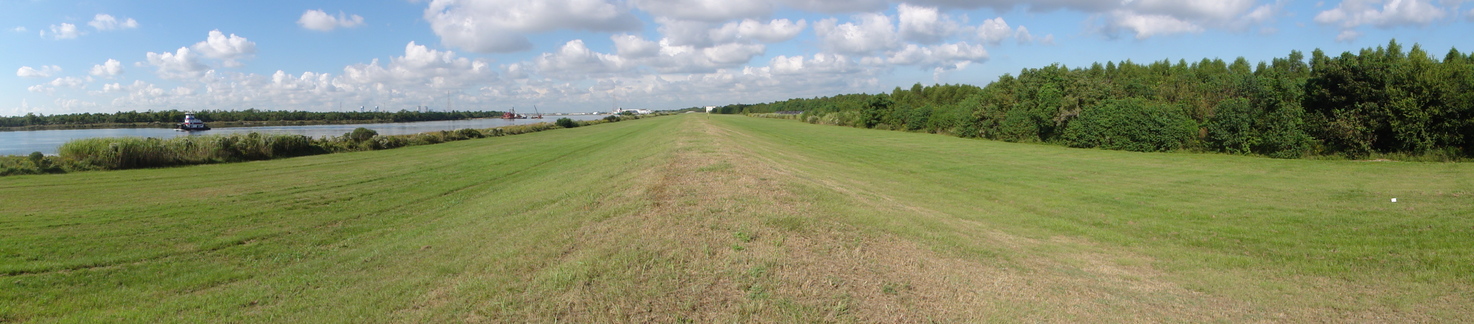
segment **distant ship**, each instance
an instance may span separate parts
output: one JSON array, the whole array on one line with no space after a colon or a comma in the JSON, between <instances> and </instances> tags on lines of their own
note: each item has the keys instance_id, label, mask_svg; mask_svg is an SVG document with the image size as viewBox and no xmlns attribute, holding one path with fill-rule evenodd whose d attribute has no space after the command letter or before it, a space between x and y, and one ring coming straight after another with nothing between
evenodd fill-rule
<instances>
[{"instance_id":1,"label":"distant ship","mask_svg":"<svg viewBox=\"0 0 1474 324\"><path fill-rule=\"evenodd\" d=\"M209 127L200 120L195 118L193 114L186 114L184 122L177 125L176 128L177 131L202 131L209 130L212 128Z\"/></svg>"},{"instance_id":2,"label":"distant ship","mask_svg":"<svg viewBox=\"0 0 1474 324\"><path fill-rule=\"evenodd\" d=\"M527 117L522 115L516 114L515 109L516 108L513 108L503 114L502 118L505 119L526 119Z\"/></svg>"}]
</instances>

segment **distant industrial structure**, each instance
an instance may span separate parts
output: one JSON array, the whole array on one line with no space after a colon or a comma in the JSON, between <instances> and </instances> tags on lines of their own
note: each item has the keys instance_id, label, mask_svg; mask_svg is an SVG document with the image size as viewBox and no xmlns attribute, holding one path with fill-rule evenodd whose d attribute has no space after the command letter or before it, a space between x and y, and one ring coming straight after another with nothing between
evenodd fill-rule
<instances>
[{"instance_id":1,"label":"distant industrial structure","mask_svg":"<svg viewBox=\"0 0 1474 324\"><path fill-rule=\"evenodd\" d=\"M616 108L613 112L613 114L620 114L627 111L636 114L649 114L653 112L648 109L630 109Z\"/></svg>"}]
</instances>

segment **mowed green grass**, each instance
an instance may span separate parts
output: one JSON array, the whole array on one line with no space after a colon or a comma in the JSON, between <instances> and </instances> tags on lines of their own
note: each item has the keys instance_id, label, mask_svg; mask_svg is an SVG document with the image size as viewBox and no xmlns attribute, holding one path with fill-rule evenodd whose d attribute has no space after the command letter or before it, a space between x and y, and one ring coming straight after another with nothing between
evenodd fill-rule
<instances>
[{"instance_id":1,"label":"mowed green grass","mask_svg":"<svg viewBox=\"0 0 1474 324\"><path fill-rule=\"evenodd\" d=\"M1030 236L1077 236L1172 257L1174 265L1222 268L1266 268L1287 273L1355 277L1371 274L1406 280L1474 282L1474 164L1290 160L1212 154L1146 153L1083 149L950 138L941 136L836 127L815 127L799 123L751 118L720 120L777 145L757 148L781 163L795 166L806 174L901 199L967 219L978 220ZM905 217L878 221L906 228ZM924 237L927 228L909 230Z\"/></svg>"},{"instance_id":2,"label":"mowed green grass","mask_svg":"<svg viewBox=\"0 0 1474 324\"><path fill-rule=\"evenodd\" d=\"M664 147L650 142L660 140L671 118L365 153L325 155L282 160L174 168L0 178L0 248L0 272L5 274L0 296L0 319L140 320L161 318L184 322L206 322L223 319L332 321L395 320L394 310L410 307L425 286L469 269L506 275L495 280L520 280L520 273L545 264L568 241L560 233L577 224L640 202L608 202L603 199L621 191L626 168L639 169ZM594 205L613 205L586 213L573 213Z\"/></svg>"},{"instance_id":3,"label":"mowed green grass","mask_svg":"<svg viewBox=\"0 0 1474 324\"><path fill-rule=\"evenodd\" d=\"M948 218L976 221L1007 232L1033 238L1078 238L1151 256L1154 264L1176 275L1178 282L1202 291L1254 298L1352 308L1369 304L1408 305L1457 295L1467 304L1474 277L1474 164L1290 160L1212 154L1140 153L962 139L935 135L836 127L817 127L789 120L719 119L722 123L745 130L769 144L755 149L811 178L825 179L861 198L872 195L939 212ZM928 242L937 249L987 258L1020 259L1070 248L1055 245L1025 251L976 244L969 233L950 231L947 222L902 216L906 210L855 218L856 222ZM1469 311L1472 305L1464 304L1457 311ZM1370 291L1347 287L1378 287Z\"/></svg>"},{"instance_id":4,"label":"mowed green grass","mask_svg":"<svg viewBox=\"0 0 1474 324\"><path fill-rule=\"evenodd\" d=\"M931 306L905 298L911 284L834 285L845 293L819 297L785 292L783 284L836 279L773 276L795 266L772 248L798 249L789 240L822 241L821 231L852 233L854 242L893 237L969 267L1010 269L1028 276L1067 278L1042 287L1041 296L1068 296L1074 282L1107 281L1083 255L1104 255L1112 265L1163 273L1161 282L1248 306L1224 311L1223 320L1271 320L1285 308L1308 314L1290 319L1355 320L1366 314L1428 320L1470 320L1474 243L1474 168L1467 164L1284 160L1218 155L1133 153L1006 143L732 116L687 115L391 150L206 166L0 178L0 321L335 322L451 321L622 321L703 319L725 321L869 321L865 295L901 296L899 313L925 314ZM1059 306L1047 302L1022 305L996 299L990 309L942 320L1084 320L1052 315ZM671 299L698 297L711 289L742 289L742 298L664 306ZM1153 294L1105 292L1123 298L1158 298L1153 304L1189 303ZM1134 306L1108 299L1099 309L1130 314ZM1154 320L1151 313L1103 318ZM781 190L783 201L754 199ZM650 234L666 230L695 234L670 237ZM676 181L698 176L724 181ZM640 313L680 313L663 317Z\"/></svg>"}]
</instances>

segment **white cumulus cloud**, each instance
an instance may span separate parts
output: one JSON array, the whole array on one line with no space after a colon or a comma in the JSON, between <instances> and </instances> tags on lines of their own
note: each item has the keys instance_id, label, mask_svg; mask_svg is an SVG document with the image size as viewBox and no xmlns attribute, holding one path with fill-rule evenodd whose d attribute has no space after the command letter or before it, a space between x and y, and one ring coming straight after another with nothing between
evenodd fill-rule
<instances>
[{"instance_id":1,"label":"white cumulus cloud","mask_svg":"<svg viewBox=\"0 0 1474 324\"><path fill-rule=\"evenodd\" d=\"M848 57L842 55L825 53L819 53L810 57L798 56L789 57L780 55L770 60L769 66L774 74L792 75L801 74L807 75L814 74L827 74L850 73L859 70Z\"/></svg>"},{"instance_id":2,"label":"white cumulus cloud","mask_svg":"<svg viewBox=\"0 0 1474 324\"><path fill-rule=\"evenodd\" d=\"M899 24L899 33L902 38L910 41L927 44L937 43L959 30L959 24L948 15L940 13L936 7L922 7L902 3L897 8Z\"/></svg>"},{"instance_id":3,"label":"white cumulus cloud","mask_svg":"<svg viewBox=\"0 0 1474 324\"><path fill-rule=\"evenodd\" d=\"M1166 35L1186 33L1196 33L1204 31L1203 27L1193 22L1169 15L1159 14L1143 14L1138 12L1125 10L1118 10L1109 14L1113 21L1110 28L1117 31L1126 30L1135 34L1136 39L1144 39L1159 35Z\"/></svg>"},{"instance_id":4,"label":"white cumulus cloud","mask_svg":"<svg viewBox=\"0 0 1474 324\"><path fill-rule=\"evenodd\" d=\"M81 89L85 83L83 79L72 77L60 77L48 82L29 87L28 86L28 91L42 93L54 93L57 88L66 88Z\"/></svg>"},{"instance_id":5,"label":"white cumulus cloud","mask_svg":"<svg viewBox=\"0 0 1474 324\"><path fill-rule=\"evenodd\" d=\"M753 57L763 54L767 47L763 44L743 43L729 43L719 44L708 47L698 47L686 45L675 45L667 40L663 40L659 42L660 50L656 56L636 61L637 64L653 67L657 71L663 73L707 73L716 71L720 69L736 67L748 63Z\"/></svg>"},{"instance_id":6,"label":"white cumulus cloud","mask_svg":"<svg viewBox=\"0 0 1474 324\"><path fill-rule=\"evenodd\" d=\"M683 20L661 17L656 17L655 22L660 25L657 30L664 36L662 40L674 46L687 46L706 47L713 46L716 42L713 32L711 23L701 21Z\"/></svg>"},{"instance_id":7,"label":"white cumulus cloud","mask_svg":"<svg viewBox=\"0 0 1474 324\"><path fill-rule=\"evenodd\" d=\"M925 46L919 46L915 44L908 44L901 50L891 54L886 61L891 64L908 65L915 65L942 70L961 69L972 63L985 61L989 56L988 52L980 45L973 45L965 42Z\"/></svg>"},{"instance_id":8,"label":"white cumulus cloud","mask_svg":"<svg viewBox=\"0 0 1474 324\"><path fill-rule=\"evenodd\" d=\"M752 58L763 53L766 49L765 45L758 44L728 43L704 49L705 56L712 62L720 66L734 66L748 63Z\"/></svg>"},{"instance_id":9,"label":"white cumulus cloud","mask_svg":"<svg viewBox=\"0 0 1474 324\"><path fill-rule=\"evenodd\" d=\"M344 83L362 85L383 84L397 86L423 86L428 84L434 87L455 87L477 81L484 81L495 75L488 63L481 60L473 60L458 56L452 51L437 51L410 41L405 48L405 55L391 58L388 66L381 66L377 58L368 64L356 64L345 67L343 75Z\"/></svg>"},{"instance_id":10,"label":"white cumulus cloud","mask_svg":"<svg viewBox=\"0 0 1474 324\"><path fill-rule=\"evenodd\" d=\"M432 29L445 45L482 53L519 51L531 48L531 44L525 35L529 33L543 32L565 29L614 32L639 30L641 23L622 2L610 2L603 0L554 0L532 1L508 0L432 0L424 13L424 19L430 23Z\"/></svg>"},{"instance_id":11,"label":"white cumulus cloud","mask_svg":"<svg viewBox=\"0 0 1474 324\"><path fill-rule=\"evenodd\" d=\"M1447 17L1448 12L1426 0L1345 0L1333 8L1318 13L1314 18L1317 23L1340 26L1343 30L1337 37L1337 41L1350 41L1360 37L1362 33L1352 29L1368 25L1380 28L1387 28L1401 26L1423 26Z\"/></svg>"},{"instance_id":12,"label":"white cumulus cloud","mask_svg":"<svg viewBox=\"0 0 1474 324\"><path fill-rule=\"evenodd\" d=\"M1123 2L1130 4L1130 8L1143 13L1165 15L1180 19L1198 19L1214 21L1227 21L1232 20L1249 11L1251 7L1255 4L1255 0L1137 0Z\"/></svg>"},{"instance_id":13,"label":"white cumulus cloud","mask_svg":"<svg viewBox=\"0 0 1474 324\"><path fill-rule=\"evenodd\" d=\"M58 25L50 25L50 33L44 30L40 32L41 37L49 37L56 40L67 39L74 39L82 34L74 24L66 23L62 23Z\"/></svg>"},{"instance_id":14,"label":"white cumulus cloud","mask_svg":"<svg viewBox=\"0 0 1474 324\"><path fill-rule=\"evenodd\" d=\"M1209 29L1222 29L1241 31L1270 22L1279 15L1287 0L1132 0L1117 2L1097 1L1094 6L1077 3L1064 4L1061 7L1096 13L1104 22L1104 31L1110 34L1126 33L1133 34L1137 40L1158 36L1191 33L1199 33Z\"/></svg>"},{"instance_id":15,"label":"white cumulus cloud","mask_svg":"<svg viewBox=\"0 0 1474 324\"><path fill-rule=\"evenodd\" d=\"M787 6L806 11L811 11L825 13L848 13L883 10L889 2L885 0L780 0L780 2Z\"/></svg>"},{"instance_id":16,"label":"white cumulus cloud","mask_svg":"<svg viewBox=\"0 0 1474 324\"><path fill-rule=\"evenodd\" d=\"M81 78L73 77L61 77L46 83L52 85L52 87L58 87L79 88L83 87L83 81Z\"/></svg>"},{"instance_id":17,"label":"white cumulus cloud","mask_svg":"<svg viewBox=\"0 0 1474 324\"><path fill-rule=\"evenodd\" d=\"M618 55L622 57L636 58L653 56L659 53L660 47L656 42L645 39L639 36L627 34L612 35L611 38L614 43Z\"/></svg>"},{"instance_id":18,"label":"white cumulus cloud","mask_svg":"<svg viewBox=\"0 0 1474 324\"><path fill-rule=\"evenodd\" d=\"M1034 38L1033 36L1025 26L1021 26L1015 30L1014 36L1019 44L1025 44L1033 42Z\"/></svg>"},{"instance_id":19,"label":"white cumulus cloud","mask_svg":"<svg viewBox=\"0 0 1474 324\"><path fill-rule=\"evenodd\" d=\"M558 51L544 54L536 59L535 63L539 71L569 77L573 79L581 79L588 78L590 74L597 74L618 72L626 68L626 61L616 55L596 52L586 47L582 40L573 40L564 44Z\"/></svg>"},{"instance_id":20,"label":"white cumulus cloud","mask_svg":"<svg viewBox=\"0 0 1474 324\"><path fill-rule=\"evenodd\" d=\"M754 40L766 43L776 43L786 41L795 37L806 28L807 22L801 19L796 22L785 19L775 19L766 23L751 19L744 19L737 22L730 22L710 32L713 42L722 43L743 40Z\"/></svg>"},{"instance_id":21,"label":"white cumulus cloud","mask_svg":"<svg viewBox=\"0 0 1474 324\"><path fill-rule=\"evenodd\" d=\"M1011 27L1002 17L998 17L986 20L976 28L976 38L980 41L992 45L997 45L1011 37L1020 45L1035 43L1036 42L1047 45L1053 43L1053 34L1046 34L1043 38L1037 39L1026 26Z\"/></svg>"},{"instance_id":22,"label":"white cumulus cloud","mask_svg":"<svg viewBox=\"0 0 1474 324\"><path fill-rule=\"evenodd\" d=\"M109 14L98 14L87 24L97 30L102 31L117 29L128 29L137 28L139 25L137 21L132 18L128 18L120 20Z\"/></svg>"},{"instance_id":23,"label":"white cumulus cloud","mask_svg":"<svg viewBox=\"0 0 1474 324\"><path fill-rule=\"evenodd\" d=\"M113 59L109 59L102 64L96 65L90 70L89 74L93 76L106 77L110 77L119 75L123 73L122 63L120 61Z\"/></svg>"},{"instance_id":24,"label":"white cumulus cloud","mask_svg":"<svg viewBox=\"0 0 1474 324\"><path fill-rule=\"evenodd\" d=\"M1447 16L1447 11L1425 0L1345 0L1333 8L1319 13L1314 17L1314 21L1323 24L1339 26L1344 29L1349 29L1367 25L1383 28L1399 26L1427 25L1435 21L1440 20Z\"/></svg>"},{"instance_id":25,"label":"white cumulus cloud","mask_svg":"<svg viewBox=\"0 0 1474 324\"><path fill-rule=\"evenodd\" d=\"M1054 34L1047 34L1042 37L1037 37L1032 34L1026 26L1019 26L1014 32L1013 36L1019 45L1035 43L1046 45L1054 45Z\"/></svg>"},{"instance_id":26,"label":"white cumulus cloud","mask_svg":"<svg viewBox=\"0 0 1474 324\"><path fill-rule=\"evenodd\" d=\"M20 77L39 78L44 78L49 77L54 73L62 71L59 66L51 65L43 65L38 69L27 66L23 66L19 68L16 75Z\"/></svg>"},{"instance_id":27,"label":"white cumulus cloud","mask_svg":"<svg viewBox=\"0 0 1474 324\"><path fill-rule=\"evenodd\" d=\"M742 18L754 18L766 16L772 13L774 9L773 4L767 1L700 0L633 0L635 6L658 17L662 17L681 20L690 20L716 22Z\"/></svg>"},{"instance_id":28,"label":"white cumulus cloud","mask_svg":"<svg viewBox=\"0 0 1474 324\"><path fill-rule=\"evenodd\" d=\"M894 48L900 44L900 40L890 17L884 15L872 13L862 13L853 18L859 22L850 22L839 24L835 18L824 19L815 24L815 31L822 44L830 50L841 53L856 54L864 54Z\"/></svg>"},{"instance_id":29,"label":"white cumulus cloud","mask_svg":"<svg viewBox=\"0 0 1474 324\"><path fill-rule=\"evenodd\" d=\"M146 57L148 63L156 68L156 74L162 78L171 79L190 79L197 78L203 75L205 71L209 70L209 67L199 62L198 55L192 52L189 48L182 47L173 53L167 52L161 53L147 52Z\"/></svg>"},{"instance_id":30,"label":"white cumulus cloud","mask_svg":"<svg viewBox=\"0 0 1474 324\"><path fill-rule=\"evenodd\" d=\"M1001 17L985 20L982 24L977 27L977 35L979 40L995 45L1000 43L1015 33L1012 27Z\"/></svg>"},{"instance_id":31,"label":"white cumulus cloud","mask_svg":"<svg viewBox=\"0 0 1474 324\"><path fill-rule=\"evenodd\" d=\"M203 56L215 59L223 60L225 67L238 67L243 64L238 61L241 59L248 59L256 52L255 43L248 40L247 38L238 36L234 34L226 35L218 30L210 31L206 40L195 44L191 48Z\"/></svg>"},{"instance_id":32,"label":"white cumulus cloud","mask_svg":"<svg viewBox=\"0 0 1474 324\"><path fill-rule=\"evenodd\" d=\"M336 17L321 10L307 10L302 14L297 23L304 28L317 31L331 31L337 28L352 28L362 25L364 20L361 16L354 14L348 15L340 11Z\"/></svg>"}]
</instances>

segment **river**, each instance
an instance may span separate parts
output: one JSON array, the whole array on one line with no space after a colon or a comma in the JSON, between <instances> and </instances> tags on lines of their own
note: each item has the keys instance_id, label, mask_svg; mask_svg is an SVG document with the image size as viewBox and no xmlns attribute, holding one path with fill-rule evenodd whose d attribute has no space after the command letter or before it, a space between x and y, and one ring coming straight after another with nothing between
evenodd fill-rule
<instances>
[{"instance_id":1,"label":"river","mask_svg":"<svg viewBox=\"0 0 1474 324\"><path fill-rule=\"evenodd\" d=\"M50 155L55 155L62 144L75 139L106 137L145 137L166 138L218 134L255 132L264 133L294 134L312 137L333 136L340 136L361 126L377 131L380 135L399 135L470 128L480 129L504 126L547 122L551 123L558 118L569 118L575 120L591 120L603 118L608 115L574 115L572 116L550 116L544 119L481 119L396 123L282 126L238 127L214 128L208 131L196 132L182 132L171 129L157 128L80 129L68 130L0 131L0 155L24 155L38 151Z\"/></svg>"}]
</instances>

